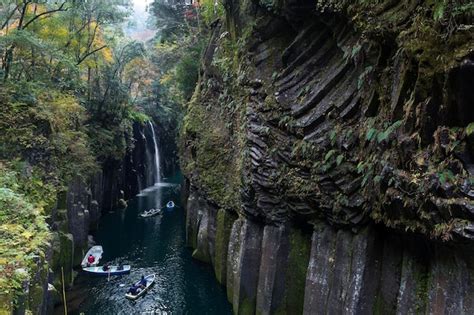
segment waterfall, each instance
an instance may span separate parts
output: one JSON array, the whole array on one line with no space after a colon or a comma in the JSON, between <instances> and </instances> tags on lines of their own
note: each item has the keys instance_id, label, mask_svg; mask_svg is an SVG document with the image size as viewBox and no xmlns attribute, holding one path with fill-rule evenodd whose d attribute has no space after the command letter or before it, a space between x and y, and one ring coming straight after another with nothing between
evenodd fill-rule
<instances>
[{"instance_id":1,"label":"waterfall","mask_svg":"<svg viewBox=\"0 0 474 315\"><path fill-rule=\"evenodd\" d=\"M160 166L159 153L156 139L154 127L152 122L150 121L148 122L152 132L153 141L154 145L154 166L155 164L154 173L154 182L155 184L160 182L161 181L160 174Z\"/></svg>"},{"instance_id":2,"label":"waterfall","mask_svg":"<svg viewBox=\"0 0 474 315\"><path fill-rule=\"evenodd\" d=\"M152 153L149 137L147 137L145 133L142 133L142 136L145 142L145 154L144 173L142 174L143 178L144 187L146 188L154 185L155 178L154 177L155 172L154 171L154 159ZM147 125L149 129L153 129L152 125L149 124Z\"/></svg>"}]
</instances>

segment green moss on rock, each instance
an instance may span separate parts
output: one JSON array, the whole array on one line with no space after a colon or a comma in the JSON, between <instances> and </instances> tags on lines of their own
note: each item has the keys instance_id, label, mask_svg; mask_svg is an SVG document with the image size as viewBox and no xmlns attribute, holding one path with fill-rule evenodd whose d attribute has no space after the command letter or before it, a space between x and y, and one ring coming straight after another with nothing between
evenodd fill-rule
<instances>
[{"instance_id":1,"label":"green moss on rock","mask_svg":"<svg viewBox=\"0 0 474 315\"><path fill-rule=\"evenodd\" d=\"M429 282L430 276L429 271L425 270L423 271L419 271L415 273L416 293L416 302L415 309L418 314L425 314L429 296L429 289L430 285Z\"/></svg>"},{"instance_id":2,"label":"green moss on rock","mask_svg":"<svg viewBox=\"0 0 474 315\"><path fill-rule=\"evenodd\" d=\"M55 287L59 287L62 285L61 280L61 267L63 268L66 287L72 284L73 278L72 268L73 268L74 245L73 236L62 232L58 232L54 234L53 241L53 246L52 267L55 277L54 283Z\"/></svg>"},{"instance_id":3,"label":"green moss on rock","mask_svg":"<svg viewBox=\"0 0 474 315\"><path fill-rule=\"evenodd\" d=\"M278 314L302 314L303 312L306 277L307 270L310 257L311 245L311 236L296 228L291 228L289 239L290 241L290 250L288 260L288 266L286 272L286 286L285 295L280 307L278 307L275 313Z\"/></svg>"},{"instance_id":4,"label":"green moss on rock","mask_svg":"<svg viewBox=\"0 0 474 315\"><path fill-rule=\"evenodd\" d=\"M58 192L57 208L60 209L66 209L67 207L67 191L65 190Z\"/></svg>"},{"instance_id":5,"label":"green moss on rock","mask_svg":"<svg viewBox=\"0 0 474 315\"><path fill-rule=\"evenodd\" d=\"M223 209L218 210L217 219L216 238L215 243L215 262L214 266L215 274L217 279L220 284L226 284L226 277L227 255L229 240L230 235L233 223L237 218L230 213Z\"/></svg>"},{"instance_id":6,"label":"green moss on rock","mask_svg":"<svg viewBox=\"0 0 474 315\"><path fill-rule=\"evenodd\" d=\"M234 223L232 227L231 235L234 239L229 239L229 244L228 248L229 250L227 260L227 268L233 268L236 261L236 257L240 251L241 242L240 241L240 232L243 224L243 220L237 219ZM233 303L234 296L234 292L235 276L234 269L230 269L232 270L227 270L226 277L227 298L230 303ZM232 231L234 234L232 235Z\"/></svg>"},{"instance_id":7,"label":"green moss on rock","mask_svg":"<svg viewBox=\"0 0 474 315\"><path fill-rule=\"evenodd\" d=\"M206 71L220 77L209 86L204 78L207 74L201 78L192 99L188 105L180 136L180 154L183 173L208 197L226 209L239 209L241 180L241 172L243 145L243 124L245 123L244 100L245 94L236 83L236 70L239 65L236 55L235 42L225 37L218 40L219 32L214 31L210 43L210 47L219 41L219 49L210 49L211 53L205 53L203 62L206 66Z\"/></svg>"},{"instance_id":8,"label":"green moss on rock","mask_svg":"<svg viewBox=\"0 0 474 315\"><path fill-rule=\"evenodd\" d=\"M39 283L30 288L30 297L29 308L32 310L39 310L43 301L45 292L43 288L42 283Z\"/></svg>"},{"instance_id":9,"label":"green moss on rock","mask_svg":"<svg viewBox=\"0 0 474 315\"><path fill-rule=\"evenodd\" d=\"M198 249L195 249L192 254L192 257L197 260L201 261L205 263L210 263L210 257Z\"/></svg>"},{"instance_id":10,"label":"green moss on rock","mask_svg":"<svg viewBox=\"0 0 474 315\"><path fill-rule=\"evenodd\" d=\"M256 303L256 299L250 299L246 297L245 296L241 302L240 302L238 306L234 305L234 314L243 315L251 315L255 314Z\"/></svg>"}]
</instances>

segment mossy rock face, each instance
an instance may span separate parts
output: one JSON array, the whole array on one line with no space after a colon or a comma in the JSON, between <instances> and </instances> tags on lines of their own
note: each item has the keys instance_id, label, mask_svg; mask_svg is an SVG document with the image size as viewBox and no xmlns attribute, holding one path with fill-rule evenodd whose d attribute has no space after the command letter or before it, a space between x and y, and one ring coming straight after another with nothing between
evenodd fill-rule
<instances>
[{"instance_id":1,"label":"mossy rock face","mask_svg":"<svg viewBox=\"0 0 474 315\"><path fill-rule=\"evenodd\" d=\"M67 207L67 191L62 191L58 193L57 202L57 208L60 209L66 209Z\"/></svg>"},{"instance_id":2,"label":"mossy rock face","mask_svg":"<svg viewBox=\"0 0 474 315\"><path fill-rule=\"evenodd\" d=\"M81 263L83 258L87 251L87 244L83 244L85 245L75 245L73 253L73 267L75 266L79 266Z\"/></svg>"},{"instance_id":3,"label":"mossy rock face","mask_svg":"<svg viewBox=\"0 0 474 315\"><path fill-rule=\"evenodd\" d=\"M11 313L15 315L18 314L26 314L27 311L29 311L29 303L28 288L30 284L28 279L29 275L27 270L23 268L15 269L15 274L18 278L23 279L20 284L21 290L16 295L14 299L11 299L11 296L6 310L11 310Z\"/></svg>"},{"instance_id":4,"label":"mossy rock face","mask_svg":"<svg viewBox=\"0 0 474 315\"><path fill-rule=\"evenodd\" d=\"M59 221L55 222L58 224L58 230L62 232L60 233L67 233L65 234L69 233L69 230L68 223L65 219L64 221Z\"/></svg>"},{"instance_id":5,"label":"mossy rock face","mask_svg":"<svg viewBox=\"0 0 474 315\"><path fill-rule=\"evenodd\" d=\"M199 82L193 97L187 106L187 113L184 119L180 137L180 161L183 172L198 189L209 199L226 209L239 209L241 177L240 170L242 162L242 136L238 130L244 114L240 99L236 101L231 95L237 96L237 91L231 91L235 85L228 79L223 85L220 78L209 85L204 82ZM226 40L229 45L222 49L215 49L219 43L219 27L213 30L210 41L202 62L210 72L222 76L214 70L210 69L214 58L219 58L223 61L219 70L225 71L226 75L233 76L232 70L234 66L235 48ZM214 107L219 96L224 93L229 96L221 100L224 104ZM240 123L231 123L234 119L238 119ZM234 109L232 113L228 112L230 108Z\"/></svg>"},{"instance_id":6,"label":"mossy rock face","mask_svg":"<svg viewBox=\"0 0 474 315\"><path fill-rule=\"evenodd\" d=\"M403 232L411 231L435 238L471 238L466 227L448 235L433 228L435 224L448 224L453 219L461 220L469 215L472 202L456 204L460 215L450 212L452 199L463 199L463 184L469 180L469 171L461 154L472 127L467 128L467 138L462 129L472 121L467 100L472 99L463 82L471 80L473 33L459 26L472 17L472 7L454 3L406 1L304 1L295 6L293 1L250 0L245 2L226 1L226 25L216 24L204 59L201 80L194 96L187 109L180 141L181 161L185 175L210 199L220 207L239 210L250 217L266 223L281 224L297 216L308 222L326 218L334 225L359 228L371 220ZM448 173L453 189L452 198L445 197L451 192L436 189L436 179L443 181ZM438 144L436 135L449 128L451 133Z\"/></svg>"},{"instance_id":7,"label":"mossy rock face","mask_svg":"<svg viewBox=\"0 0 474 315\"><path fill-rule=\"evenodd\" d=\"M44 300L44 295L45 293L42 284L38 284L30 288L30 296L29 309L37 311L41 311L42 304ZM32 312L35 313L37 312Z\"/></svg>"},{"instance_id":8,"label":"mossy rock face","mask_svg":"<svg viewBox=\"0 0 474 315\"><path fill-rule=\"evenodd\" d=\"M238 262L240 250L241 242L241 232L243 221L242 219L238 219L234 221L232 228L230 236L229 241L227 257L226 274L226 279L227 297L229 302L233 304L235 286L236 282L236 277L238 266Z\"/></svg>"},{"instance_id":9,"label":"mossy rock face","mask_svg":"<svg viewBox=\"0 0 474 315\"><path fill-rule=\"evenodd\" d=\"M186 245L194 249L197 247L197 237L199 220L198 216L199 198L195 188L191 188L187 203L186 216Z\"/></svg>"},{"instance_id":10,"label":"mossy rock face","mask_svg":"<svg viewBox=\"0 0 474 315\"><path fill-rule=\"evenodd\" d=\"M55 280L54 285L56 286L61 283L61 266L64 271L64 277L66 286L72 285L73 277L72 271L73 269L74 245L73 237L71 234L67 234L60 232L53 234L53 245L52 268L55 276Z\"/></svg>"},{"instance_id":11,"label":"mossy rock face","mask_svg":"<svg viewBox=\"0 0 474 315\"><path fill-rule=\"evenodd\" d=\"M398 302L397 309L397 313L408 314L426 314L426 305L428 298L428 281L429 277L428 268L429 265L426 261L429 256L426 252L415 247L406 246L404 249L401 275L400 280L400 286L405 290L401 290L397 298Z\"/></svg>"},{"instance_id":12,"label":"mossy rock face","mask_svg":"<svg viewBox=\"0 0 474 315\"><path fill-rule=\"evenodd\" d=\"M234 314L243 315L251 315L255 314L255 308L256 300L254 299L245 298L239 303L238 308L236 312L236 308L234 305Z\"/></svg>"},{"instance_id":13,"label":"mossy rock face","mask_svg":"<svg viewBox=\"0 0 474 315\"><path fill-rule=\"evenodd\" d=\"M216 241L215 242L215 262L214 267L216 278L220 284L226 284L226 278L227 254L228 248L230 235L233 223L238 218L229 212L228 212L223 209L219 209L217 216Z\"/></svg>"},{"instance_id":14,"label":"mossy rock face","mask_svg":"<svg viewBox=\"0 0 474 315\"><path fill-rule=\"evenodd\" d=\"M472 90L464 87L472 76L472 45L474 33L461 27L473 15L458 3L442 1L347 1L333 0L310 2L253 0L237 2L228 0L226 4L226 28L217 23L203 62L201 80L187 111L181 136L181 154L184 173L205 197L225 209L236 209L240 216L259 224L304 226L311 225L357 232L374 222L382 229L413 237L421 233L427 238L442 239L458 247L461 240L472 243L472 174L469 163L474 153L474 126L470 104ZM371 235L353 239L347 235L341 236L343 241L334 243L328 232L323 241L326 251L316 261L329 270L317 270L315 277L326 283L336 283L337 291L327 286L308 296L315 297L311 310L325 309L329 297L336 301L348 278L333 274L349 268L349 257L339 254L350 246L354 253L350 266L363 267L364 273L351 273L351 311L391 313L395 306L399 266L390 266L390 262L398 262L397 253L387 257L379 252L383 246ZM312 236L295 229L291 231L285 294L275 313L302 313ZM229 300L234 301L234 313L254 312L252 294L239 293L239 273L232 270L248 247L233 234L229 241L226 280ZM411 287L425 299L428 285L424 276ZM218 217L216 251L220 256L223 241L220 230L223 218ZM363 278L363 290L354 288L359 276ZM222 280L222 267L216 266L216 276ZM377 292L381 276L384 282L383 292ZM429 306L422 303L419 308L429 312ZM331 257L338 250L338 257Z\"/></svg>"},{"instance_id":15,"label":"mossy rock face","mask_svg":"<svg viewBox=\"0 0 474 315\"><path fill-rule=\"evenodd\" d=\"M61 221L66 221L67 219L67 209L65 208L58 208L57 215L57 219Z\"/></svg>"},{"instance_id":16,"label":"mossy rock face","mask_svg":"<svg viewBox=\"0 0 474 315\"><path fill-rule=\"evenodd\" d=\"M30 287L29 292L29 308L34 314L39 313L44 309L44 305L43 305L46 301L45 293L45 289L47 286L49 275L49 265L46 261L42 260L38 262L37 268L34 272L35 276L34 275L33 287Z\"/></svg>"},{"instance_id":17,"label":"mossy rock face","mask_svg":"<svg viewBox=\"0 0 474 315\"><path fill-rule=\"evenodd\" d=\"M291 228L289 237L290 247L286 275L285 295L279 307L276 309L275 314L302 314L303 312L306 277L307 270L310 257L311 245L311 235L303 232L297 228Z\"/></svg>"},{"instance_id":18,"label":"mossy rock face","mask_svg":"<svg viewBox=\"0 0 474 315\"><path fill-rule=\"evenodd\" d=\"M197 241L196 248L193 252L192 257L203 262L207 263L211 263L210 250L209 248L210 238L210 215L207 205L201 203L201 209L200 207L198 218L199 216L199 223L197 235Z\"/></svg>"},{"instance_id":19,"label":"mossy rock face","mask_svg":"<svg viewBox=\"0 0 474 315\"><path fill-rule=\"evenodd\" d=\"M53 218L56 216L57 208L57 200L52 200L49 204L44 207L44 211L45 215L51 218Z\"/></svg>"},{"instance_id":20,"label":"mossy rock face","mask_svg":"<svg viewBox=\"0 0 474 315\"><path fill-rule=\"evenodd\" d=\"M256 303L260 268L262 252L263 226L251 220L245 219L241 230L240 245L240 249L237 255L237 260L236 271L234 275L234 292L233 300L234 312L240 314L254 314L256 310Z\"/></svg>"},{"instance_id":21,"label":"mossy rock face","mask_svg":"<svg viewBox=\"0 0 474 315\"><path fill-rule=\"evenodd\" d=\"M285 297L286 291L286 281L288 276L287 272L288 268L289 244L289 230L287 226L283 226L265 225L263 231L263 235L261 247L262 249L259 268L259 273L257 289L256 306L256 314L272 314L281 307Z\"/></svg>"},{"instance_id":22,"label":"mossy rock face","mask_svg":"<svg viewBox=\"0 0 474 315\"><path fill-rule=\"evenodd\" d=\"M192 257L195 259L205 263L210 263L210 259L208 255L203 254L203 252L198 250L199 249L195 249L192 254Z\"/></svg>"}]
</instances>

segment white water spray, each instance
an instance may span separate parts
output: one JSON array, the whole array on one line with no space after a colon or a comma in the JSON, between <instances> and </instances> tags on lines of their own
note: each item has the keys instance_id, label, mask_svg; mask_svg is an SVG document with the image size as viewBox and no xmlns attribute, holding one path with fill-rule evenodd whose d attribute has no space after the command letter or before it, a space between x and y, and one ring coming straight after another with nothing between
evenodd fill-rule
<instances>
[{"instance_id":1,"label":"white water spray","mask_svg":"<svg viewBox=\"0 0 474 315\"><path fill-rule=\"evenodd\" d=\"M160 162L158 148L155 134L154 127L151 121L148 122L152 131L152 134L154 146L154 158L155 166L154 183L156 184L161 182L160 173Z\"/></svg>"}]
</instances>

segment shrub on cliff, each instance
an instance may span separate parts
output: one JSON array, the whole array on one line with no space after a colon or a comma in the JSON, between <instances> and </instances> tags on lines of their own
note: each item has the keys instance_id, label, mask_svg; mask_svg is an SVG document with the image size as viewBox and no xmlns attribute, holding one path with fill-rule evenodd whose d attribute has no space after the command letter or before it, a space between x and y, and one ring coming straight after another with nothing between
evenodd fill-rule
<instances>
[{"instance_id":1,"label":"shrub on cliff","mask_svg":"<svg viewBox=\"0 0 474 315\"><path fill-rule=\"evenodd\" d=\"M0 146L1 150L0 158L7 159L17 158L26 159L31 163L42 165L50 177L54 177L56 182L60 180L66 180L72 176L79 174L86 175L92 170L97 168L94 157L89 148L88 142L89 140L83 125L86 118L85 110L79 103L78 99L73 95L53 89L39 82L19 82L15 83L7 83L0 93L0 104L3 109L0 114Z\"/></svg>"},{"instance_id":2,"label":"shrub on cliff","mask_svg":"<svg viewBox=\"0 0 474 315\"><path fill-rule=\"evenodd\" d=\"M50 193L49 187L36 179L32 178L28 179L21 179L17 173L6 169L4 165L0 164L0 250L1 254L0 259L0 310L10 310L23 290L22 284L34 275L38 262L45 259L45 252L49 244L49 230L45 222L43 202L32 202L32 199L40 200L48 200L47 195L40 198L33 197ZM31 199L17 192L26 187L25 182L30 180L34 181L35 189L31 186L27 190ZM34 189L35 193L30 192Z\"/></svg>"}]
</instances>

